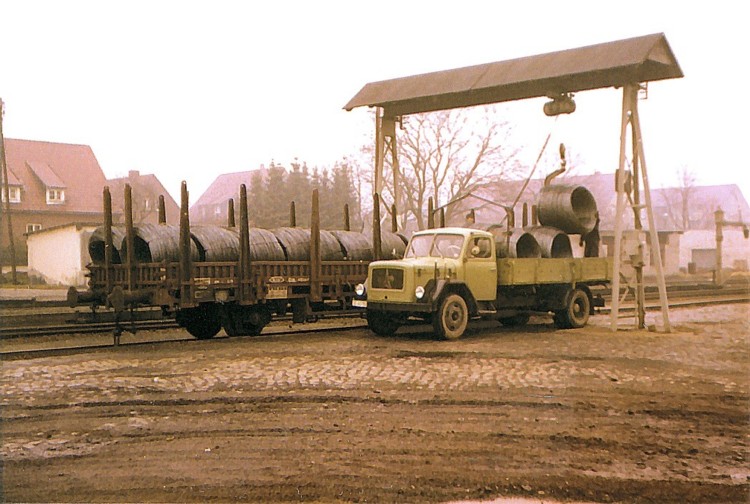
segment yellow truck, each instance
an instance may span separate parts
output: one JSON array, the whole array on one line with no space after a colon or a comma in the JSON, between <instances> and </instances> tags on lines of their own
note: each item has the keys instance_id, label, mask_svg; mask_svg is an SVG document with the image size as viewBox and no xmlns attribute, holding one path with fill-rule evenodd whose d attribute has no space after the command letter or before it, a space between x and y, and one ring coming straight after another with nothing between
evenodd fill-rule
<instances>
[{"instance_id":1,"label":"yellow truck","mask_svg":"<svg viewBox=\"0 0 750 504\"><path fill-rule=\"evenodd\" d=\"M378 335L391 334L410 319L420 319L431 322L437 337L456 340L464 334L469 320L473 318L496 319L506 326L524 325L532 314L551 314L558 328L579 328L585 326L595 307L603 306L603 298L592 294L591 287L608 283L612 276L612 259L597 257L575 258L496 258L496 236L487 231L464 228L438 228L415 233L409 242L403 259L370 262L366 282L356 286L353 306L365 308L369 328Z\"/></svg>"}]
</instances>

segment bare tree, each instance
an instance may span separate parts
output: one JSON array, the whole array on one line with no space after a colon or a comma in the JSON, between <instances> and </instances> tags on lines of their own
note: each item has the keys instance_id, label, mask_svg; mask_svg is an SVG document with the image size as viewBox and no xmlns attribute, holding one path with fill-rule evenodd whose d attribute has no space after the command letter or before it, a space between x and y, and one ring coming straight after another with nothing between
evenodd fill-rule
<instances>
[{"instance_id":1,"label":"bare tree","mask_svg":"<svg viewBox=\"0 0 750 504\"><path fill-rule=\"evenodd\" d=\"M426 218L427 202L430 196L434 197L436 207L444 207L448 221L457 210L452 204L490 183L506 179L521 169L517 159L518 148L511 146L509 141L511 129L495 106L487 106L470 109L454 110L412 115L404 118L401 128L397 132L398 138L400 173L400 201L396 203L402 226L412 218L420 230L427 226ZM385 159L383 200L393 202L393 179L390 159ZM363 174L359 165L359 177L372 181L369 174ZM362 151L372 154L372 148L367 148Z\"/></svg>"},{"instance_id":2,"label":"bare tree","mask_svg":"<svg viewBox=\"0 0 750 504\"><path fill-rule=\"evenodd\" d=\"M690 214L691 200L695 189L697 178L694 172L683 165L677 172L677 177L679 182L679 186L671 190L666 190L662 191L667 216L678 229L685 231L690 230Z\"/></svg>"}]
</instances>

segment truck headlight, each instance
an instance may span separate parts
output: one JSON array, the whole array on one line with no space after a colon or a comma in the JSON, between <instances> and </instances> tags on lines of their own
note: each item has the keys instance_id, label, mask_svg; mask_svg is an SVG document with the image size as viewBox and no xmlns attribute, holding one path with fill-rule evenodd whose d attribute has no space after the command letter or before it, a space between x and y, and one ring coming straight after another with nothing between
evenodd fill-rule
<instances>
[{"instance_id":1,"label":"truck headlight","mask_svg":"<svg viewBox=\"0 0 750 504\"><path fill-rule=\"evenodd\" d=\"M356 295L361 296L363 296L365 294L366 290L365 285L361 283L360 283L355 286L355 291Z\"/></svg>"},{"instance_id":2,"label":"truck headlight","mask_svg":"<svg viewBox=\"0 0 750 504\"><path fill-rule=\"evenodd\" d=\"M415 295L418 300L421 300L423 297L425 293L425 290L423 286L417 286L415 290Z\"/></svg>"}]
</instances>

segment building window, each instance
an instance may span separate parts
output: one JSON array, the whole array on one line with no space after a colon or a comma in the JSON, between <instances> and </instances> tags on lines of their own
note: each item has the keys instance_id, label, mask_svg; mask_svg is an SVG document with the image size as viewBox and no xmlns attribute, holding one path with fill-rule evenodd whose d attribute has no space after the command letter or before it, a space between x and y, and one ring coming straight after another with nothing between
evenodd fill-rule
<instances>
[{"instance_id":1,"label":"building window","mask_svg":"<svg viewBox=\"0 0 750 504\"><path fill-rule=\"evenodd\" d=\"M220 217L222 214L222 206L218 205L216 205L214 209L214 213L216 217Z\"/></svg>"},{"instance_id":2,"label":"building window","mask_svg":"<svg viewBox=\"0 0 750 504\"><path fill-rule=\"evenodd\" d=\"M39 224L27 224L26 227L26 233L30 233L41 230L43 225Z\"/></svg>"},{"instance_id":3,"label":"building window","mask_svg":"<svg viewBox=\"0 0 750 504\"><path fill-rule=\"evenodd\" d=\"M21 203L21 187L15 187L11 186L9 189L9 199L10 203ZM5 202L5 191L0 189L0 201Z\"/></svg>"},{"instance_id":4,"label":"building window","mask_svg":"<svg viewBox=\"0 0 750 504\"><path fill-rule=\"evenodd\" d=\"M47 204L59 204L64 203L65 199L64 189L55 189L47 188Z\"/></svg>"}]
</instances>

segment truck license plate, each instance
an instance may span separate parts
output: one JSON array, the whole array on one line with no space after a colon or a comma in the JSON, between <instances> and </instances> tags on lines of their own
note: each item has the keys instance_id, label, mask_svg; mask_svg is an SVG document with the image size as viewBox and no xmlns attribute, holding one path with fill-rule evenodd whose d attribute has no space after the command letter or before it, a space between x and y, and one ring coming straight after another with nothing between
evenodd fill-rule
<instances>
[{"instance_id":1,"label":"truck license plate","mask_svg":"<svg viewBox=\"0 0 750 504\"><path fill-rule=\"evenodd\" d=\"M358 300L354 299L356 300L352 300L352 306L355 307L362 308L366 308L367 306L367 301L365 300Z\"/></svg>"}]
</instances>

